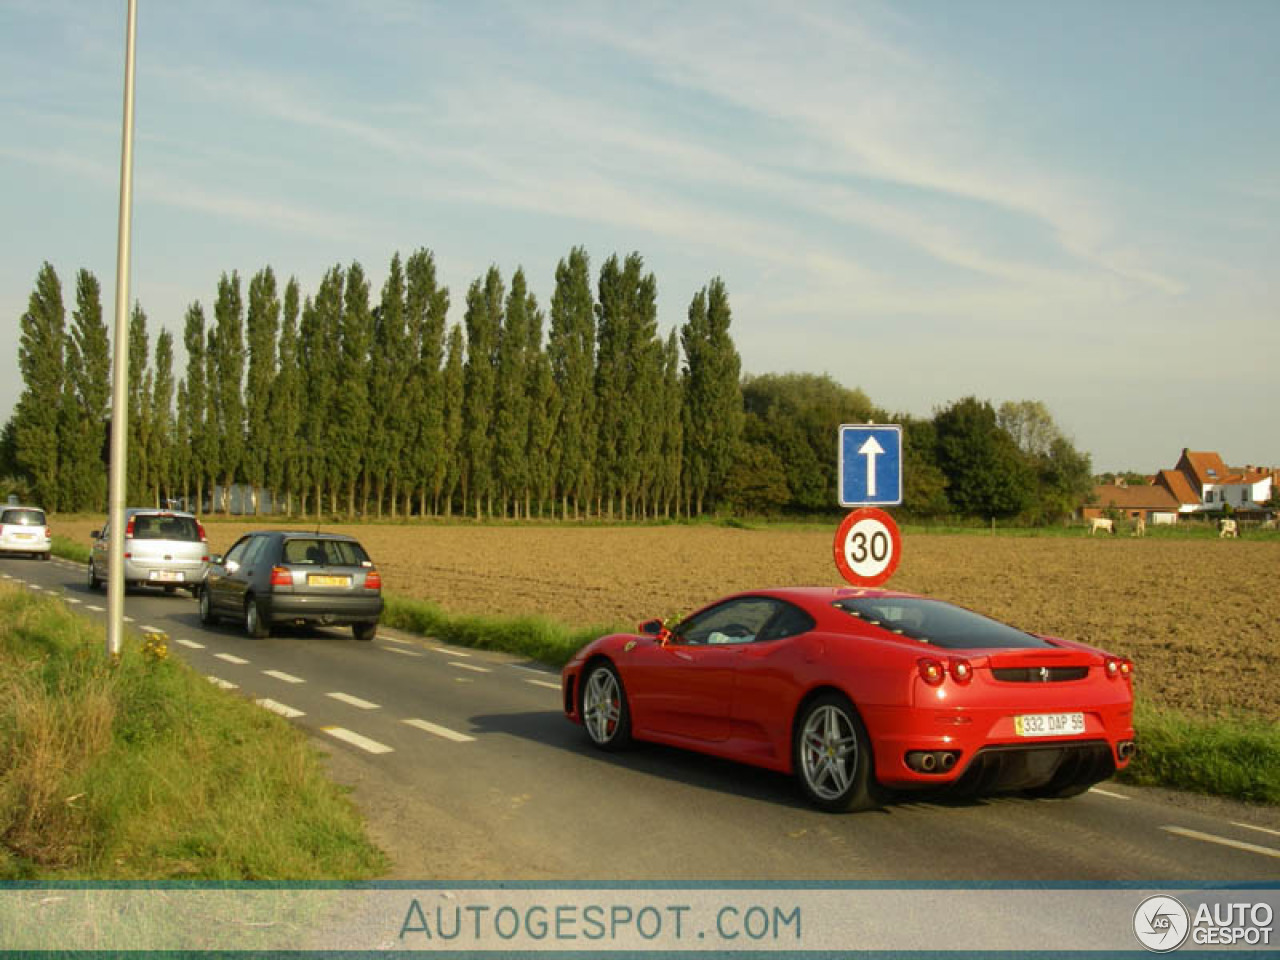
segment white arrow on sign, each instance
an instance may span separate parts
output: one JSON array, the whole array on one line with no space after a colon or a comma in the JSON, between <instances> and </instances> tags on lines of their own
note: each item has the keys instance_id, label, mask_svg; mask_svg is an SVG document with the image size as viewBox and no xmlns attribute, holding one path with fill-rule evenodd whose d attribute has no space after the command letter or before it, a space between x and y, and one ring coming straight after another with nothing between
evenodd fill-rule
<instances>
[{"instance_id":1,"label":"white arrow on sign","mask_svg":"<svg viewBox=\"0 0 1280 960\"><path fill-rule=\"evenodd\" d=\"M885 452L873 434L859 448L858 453L866 457L867 479L866 484L867 496L875 497L877 493L876 484L875 458Z\"/></svg>"}]
</instances>

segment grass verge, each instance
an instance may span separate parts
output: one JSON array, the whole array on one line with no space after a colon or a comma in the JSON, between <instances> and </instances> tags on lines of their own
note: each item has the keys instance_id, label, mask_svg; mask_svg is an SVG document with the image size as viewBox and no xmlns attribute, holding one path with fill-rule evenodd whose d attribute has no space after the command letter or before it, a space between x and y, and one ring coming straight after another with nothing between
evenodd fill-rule
<instances>
[{"instance_id":1,"label":"grass verge","mask_svg":"<svg viewBox=\"0 0 1280 960\"><path fill-rule=\"evenodd\" d=\"M1280 724L1263 717L1238 717L1215 720L1203 720L1189 717L1177 712L1148 705L1139 700L1134 711L1139 748L1130 767L1121 774L1121 779L1132 783L1158 786L1224 796L1247 802L1280 805Z\"/></svg>"},{"instance_id":2,"label":"grass verge","mask_svg":"<svg viewBox=\"0 0 1280 960\"><path fill-rule=\"evenodd\" d=\"M130 636L118 664L106 661L102 629L71 613L63 604L0 584L0 880L39 879L361 880L386 872L387 858L366 838L360 816L343 792L326 778L318 755L299 731L268 711L219 691L161 647Z\"/></svg>"}]
</instances>

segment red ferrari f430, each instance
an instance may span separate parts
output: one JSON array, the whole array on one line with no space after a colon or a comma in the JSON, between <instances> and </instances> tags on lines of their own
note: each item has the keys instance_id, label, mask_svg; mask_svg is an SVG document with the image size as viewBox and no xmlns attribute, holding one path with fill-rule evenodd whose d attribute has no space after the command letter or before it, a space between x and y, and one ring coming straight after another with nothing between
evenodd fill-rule
<instances>
[{"instance_id":1,"label":"red ferrari f430","mask_svg":"<svg viewBox=\"0 0 1280 960\"><path fill-rule=\"evenodd\" d=\"M865 810L900 790L943 788L965 795L1020 791L1043 797L1075 796L1127 765L1135 750L1131 661L1080 643L1032 634L940 600L888 590L849 588L789 588L756 591L723 598L670 627L655 619L642 624L638 633L606 635L584 646L563 669L562 687L564 710L600 749L617 750L636 740L664 743L796 775L804 795L823 810Z\"/></svg>"}]
</instances>

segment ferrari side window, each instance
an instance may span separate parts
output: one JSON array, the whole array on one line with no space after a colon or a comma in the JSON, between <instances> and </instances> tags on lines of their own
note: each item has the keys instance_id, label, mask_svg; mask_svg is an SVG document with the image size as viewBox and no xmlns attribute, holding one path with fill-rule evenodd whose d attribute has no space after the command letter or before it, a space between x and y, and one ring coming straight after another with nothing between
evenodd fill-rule
<instances>
[{"instance_id":1,"label":"ferrari side window","mask_svg":"<svg viewBox=\"0 0 1280 960\"><path fill-rule=\"evenodd\" d=\"M756 642L772 641L800 635L813 629L817 624L810 615L789 603L782 603L776 614L756 637Z\"/></svg>"},{"instance_id":2,"label":"ferrari side window","mask_svg":"<svg viewBox=\"0 0 1280 960\"><path fill-rule=\"evenodd\" d=\"M778 601L760 597L747 597L729 601L699 615L681 625L678 632L680 641L690 644L722 645L752 643L779 607Z\"/></svg>"}]
</instances>

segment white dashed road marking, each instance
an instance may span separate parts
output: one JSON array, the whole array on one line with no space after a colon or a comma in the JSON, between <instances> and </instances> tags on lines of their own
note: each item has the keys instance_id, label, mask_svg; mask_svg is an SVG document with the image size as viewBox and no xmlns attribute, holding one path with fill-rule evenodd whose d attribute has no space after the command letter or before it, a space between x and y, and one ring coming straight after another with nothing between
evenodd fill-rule
<instances>
[{"instance_id":1,"label":"white dashed road marking","mask_svg":"<svg viewBox=\"0 0 1280 960\"><path fill-rule=\"evenodd\" d=\"M1273 829L1265 827L1233 821L1232 823L1234 826L1257 831L1280 837L1280 830Z\"/></svg>"},{"instance_id":2,"label":"white dashed road marking","mask_svg":"<svg viewBox=\"0 0 1280 960\"><path fill-rule=\"evenodd\" d=\"M263 670L264 675L292 684L300 684L305 682L303 679L281 671L271 670Z\"/></svg>"},{"instance_id":3,"label":"white dashed road marking","mask_svg":"<svg viewBox=\"0 0 1280 960\"><path fill-rule=\"evenodd\" d=\"M156 633L164 633L167 632L153 626L143 625L139 627L142 631Z\"/></svg>"},{"instance_id":4,"label":"white dashed road marking","mask_svg":"<svg viewBox=\"0 0 1280 960\"><path fill-rule=\"evenodd\" d=\"M1089 792L1116 799L1129 800L1131 797L1096 787L1091 787Z\"/></svg>"},{"instance_id":5,"label":"white dashed road marking","mask_svg":"<svg viewBox=\"0 0 1280 960\"><path fill-rule=\"evenodd\" d=\"M255 700L256 704L263 707L268 710L288 719L294 719L299 717L306 716L304 712L270 699L263 698Z\"/></svg>"},{"instance_id":6,"label":"white dashed road marking","mask_svg":"<svg viewBox=\"0 0 1280 960\"><path fill-rule=\"evenodd\" d=\"M457 742L472 742L476 738L417 718L408 718L401 722L439 737Z\"/></svg>"},{"instance_id":7,"label":"white dashed road marking","mask_svg":"<svg viewBox=\"0 0 1280 960\"><path fill-rule=\"evenodd\" d=\"M123 621L129 623L133 623L137 621L135 619L126 615L122 617Z\"/></svg>"},{"instance_id":8,"label":"white dashed road marking","mask_svg":"<svg viewBox=\"0 0 1280 960\"><path fill-rule=\"evenodd\" d=\"M457 668L469 670L480 673L487 673L491 672L490 668L482 667L465 663L451 662L449 665Z\"/></svg>"},{"instance_id":9,"label":"white dashed road marking","mask_svg":"<svg viewBox=\"0 0 1280 960\"><path fill-rule=\"evenodd\" d=\"M96 612L104 612L104 608L96 605L89 604L87 605L88 609L92 610Z\"/></svg>"},{"instance_id":10,"label":"white dashed road marking","mask_svg":"<svg viewBox=\"0 0 1280 960\"><path fill-rule=\"evenodd\" d=\"M526 679L525 682L534 685L559 691L562 688L560 684L551 682L531 679Z\"/></svg>"},{"instance_id":11,"label":"white dashed road marking","mask_svg":"<svg viewBox=\"0 0 1280 960\"><path fill-rule=\"evenodd\" d=\"M410 657L415 657L419 658L423 655L419 652L395 647L380 646L379 649L388 652Z\"/></svg>"},{"instance_id":12,"label":"white dashed road marking","mask_svg":"<svg viewBox=\"0 0 1280 960\"><path fill-rule=\"evenodd\" d=\"M249 663L249 661L231 654L225 653L218 653L214 655L217 658L236 665L245 665Z\"/></svg>"},{"instance_id":13,"label":"white dashed road marking","mask_svg":"<svg viewBox=\"0 0 1280 960\"><path fill-rule=\"evenodd\" d=\"M65 599L68 604L78 605L82 603L82 601L76 598L69 597L65 598Z\"/></svg>"},{"instance_id":14,"label":"white dashed road marking","mask_svg":"<svg viewBox=\"0 0 1280 960\"><path fill-rule=\"evenodd\" d=\"M173 641L185 647L192 649L204 649L205 645L185 638L173 637Z\"/></svg>"},{"instance_id":15,"label":"white dashed road marking","mask_svg":"<svg viewBox=\"0 0 1280 960\"><path fill-rule=\"evenodd\" d=\"M1280 849L1267 847L1174 826L1165 825L1162 829L1175 835L1242 850L1280 859Z\"/></svg>"},{"instance_id":16,"label":"white dashed road marking","mask_svg":"<svg viewBox=\"0 0 1280 960\"><path fill-rule=\"evenodd\" d=\"M210 682L224 690L232 690L237 689L237 685L214 676L210 675L206 677Z\"/></svg>"},{"instance_id":17,"label":"white dashed road marking","mask_svg":"<svg viewBox=\"0 0 1280 960\"><path fill-rule=\"evenodd\" d=\"M351 744L374 754L383 754L393 752L393 748L367 738L344 728L335 726L326 726L321 728L325 732L338 739Z\"/></svg>"},{"instance_id":18,"label":"white dashed road marking","mask_svg":"<svg viewBox=\"0 0 1280 960\"><path fill-rule=\"evenodd\" d=\"M358 708L365 710L370 710L379 709L379 705L341 692L330 692L325 695L331 698Z\"/></svg>"},{"instance_id":19,"label":"white dashed road marking","mask_svg":"<svg viewBox=\"0 0 1280 960\"><path fill-rule=\"evenodd\" d=\"M471 654L461 651L452 650L442 647L431 647L430 649L434 652L446 655L467 658L471 656Z\"/></svg>"}]
</instances>

